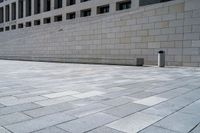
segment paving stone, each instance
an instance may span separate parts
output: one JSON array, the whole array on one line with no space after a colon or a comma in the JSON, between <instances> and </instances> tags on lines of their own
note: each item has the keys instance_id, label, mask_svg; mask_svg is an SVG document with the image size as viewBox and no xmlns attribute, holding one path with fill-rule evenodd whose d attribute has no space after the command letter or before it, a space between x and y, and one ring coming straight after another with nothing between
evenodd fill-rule
<instances>
[{"instance_id":1,"label":"paving stone","mask_svg":"<svg viewBox=\"0 0 200 133\"><path fill-rule=\"evenodd\" d=\"M103 126L103 127L98 128L88 132L89 133L125 133L108 127Z\"/></svg>"},{"instance_id":2,"label":"paving stone","mask_svg":"<svg viewBox=\"0 0 200 133\"><path fill-rule=\"evenodd\" d=\"M109 124L106 126L123 132L130 133L135 133L151 125L161 119L161 117L152 115L145 114L143 113L138 113L140 112L133 114L129 116L128 116L116 121Z\"/></svg>"},{"instance_id":3,"label":"paving stone","mask_svg":"<svg viewBox=\"0 0 200 133\"><path fill-rule=\"evenodd\" d=\"M104 102L101 102L104 104L113 106L117 106L128 103L134 101L129 98L125 97L121 97L119 98L108 100Z\"/></svg>"},{"instance_id":4,"label":"paving stone","mask_svg":"<svg viewBox=\"0 0 200 133\"><path fill-rule=\"evenodd\" d=\"M177 132L170 130L159 127L155 126L152 126L148 127L145 129L137 133L179 133L181 132Z\"/></svg>"},{"instance_id":5,"label":"paving stone","mask_svg":"<svg viewBox=\"0 0 200 133\"><path fill-rule=\"evenodd\" d=\"M15 123L22 121L28 120L32 118L24 114L20 113L14 113L12 114L4 115L0 116L0 126L3 126Z\"/></svg>"},{"instance_id":6,"label":"paving stone","mask_svg":"<svg viewBox=\"0 0 200 133\"><path fill-rule=\"evenodd\" d=\"M96 128L104 125L118 119L117 117L112 116L102 113L97 113L97 114L86 116L88 117L83 117L76 120L58 125L58 127L63 129L72 133L82 133Z\"/></svg>"},{"instance_id":7,"label":"paving stone","mask_svg":"<svg viewBox=\"0 0 200 133\"><path fill-rule=\"evenodd\" d=\"M160 103L167 100L166 98L156 97L158 96L153 96L151 97L145 98L134 102L134 103L141 104L148 106L152 106L156 104Z\"/></svg>"},{"instance_id":8,"label":"paving stone","mask_svg":"<svg viewBox=\"0 0 200 133\"><path fill-rule=\"evenodd\" d=\"M140 99L146 98L154 95L158 93L150 92L143 91L141 92L130 95L128 95L128 96Z\"/></svg>"},{"instance_id":9,"label":"paving stone","mask_svg":"<svg viewBox=\"0 0 200 133\"><path fill-rule=\"evenodd\" d=\"M72 96L79 98L86 98L94 96L98 96L104 94L104 92L96 91L91 91L89 92L83 93L74 95Z\"/></svg>"},{"instance_id":10,"label":"paving stone","mask_svg":"<svg viewBox=\"0 0 200 133\"><path fill-rule=\"evenodd\" d=\"M133 103L129 103L127 104L115 107L112 108L105 111L104 111L105 113L113 115L119 117L124 117L126 116L142 110L148 107L143 105Z\"/></svg>"},{"instance_id":11,"label":"paving stone","mask_svg":"<svg viewBox=\"0 0 200 133\"><path fill-rule=\"evenodd\" d=\"M40 105L43 106L48 106L57 104L70 101L76 100L77 98L71 96L67 96L65 97L57 98L44 100L36 102L35 103Z\"/></svg>"},{"instance_id":12,"label":"paving stone","mask_svg":"<svg viewBox=\"0 0 200 133\"><path fill-rule=\"evenodd\" d=\"M68 132L56 127L50 127L45 129L43 129L32 133L70 133Z\"/></svg>"},{"instance_id":13,"label":"paving stone","mask_svg":"<svg viewBox=\"0 0 200 133\"><path fill-rule=\"evenodd\" d=\"M5 127L11 131L17 133L24 133L31 132L43 129L44 128L45 128L55 125L65 122L75 119L75 117L70 116L65 113L56 113L58 114L49 115L45 116L30 120L14 124L6 126Z\"/></svg>"},{"instance_id":14,"label":"paving stone","mask_svg":"<svg viewBox=\"0 0 200 133\"><path fill-rule=\"evenodd\" d=\"M82 117L87 115L96 113L107 109L111 107L103 104L97 103L93 103L95 104L92 104L80 107L79 106L78 108L68 111L65 112L67 113L74 116L78 117Z\"/></svg>"},{"instance_id":15,"label":"paving stone","mask_svg":"<svg viewBox=\"0 0 200 133\"><path fill-rule=\"evenodd\" d=\"M42 100L46 99L46 98L39 96L32 97L20 99L10 96L8 97L6 97L0 98L0 103L6 106L11 106L20 104L29 103Z\"/></svg>"},{"instance_id":16,"label":"paving stone","mask_svg":"<svg viewBox=\"0 0 200 133\"><path fill-rule=\"evenodd\" d=\"M2 127L0 127L0 133L12 133L10 132L4 128Z\"/></svg>"},{"instance_id":17,"label":"paving stone","mask_svg":"<svg viewBox=\"0 0 200 133\"><path fill-rule=\"evenodd\" d=\"M34 110L25 111L24 113L32 117L38 117L50 114L56 113L58 112L70 110L76 107L77 106L67 103L62 103L60 104L54 105L42 107L43 108L32 109Z\"/></svg>"},{"instance_id":18,"label":"paving stone","mask_svg":"<svg viewBox=\"0 0 200 133\"><path fill-rule=\"evenodd\" d=\"M80 92L74 91L63 91L65 92L52 93L44 95L42 96L49 98L55 98L69 95L77 94Z\"/></svg>"},{"instance_id":19,"label":"paving stone","mask_svg":"<svg viewBox=\"0 0 200 133\"><path fill-rule=\"evenodd\" d=\"M3 115L17 112L29 110L34 109L41 107L42 106L32 103L26 103L24 104L16 105L12 106L4 107L0 109L0 116Z\"/></svg>"},{"instance_id":20,"label":"paving stone","mask_svg":"<svg viewBox=\"0 0 200 133\"><path fill-rule=\"evenodd\" d=\"M188 132L196 126L194 125L197 125L200 121L200 117L194 115L182 113L176 112L178 113L175 113L163 119L155 124L155 125L166 129L170 129L174 131L180 132L184 132L184 133Z\"/></svg>"},{"instance_id":21,"label":"paving stone","mask_svg":"<svg viewBox=\"0 0 200 133\"><path fill-rule=\"evenodd\" d=\"M193 103L188 106L187 106L184 108L180 110L180 112L194 114L195 115L199 115L200 117L200 100L197 101Z\"/></svg>"},{"instance_id":22,"label":"paving stone","mask_svg":"<svg viewBox=\"0 0 200 133\"><path fill-rule=\"evenodd\" d=\"M190 131L190 133L199 133L200 129L200 124L198 124L195 128Z\"/></svg>"}]
</instances>

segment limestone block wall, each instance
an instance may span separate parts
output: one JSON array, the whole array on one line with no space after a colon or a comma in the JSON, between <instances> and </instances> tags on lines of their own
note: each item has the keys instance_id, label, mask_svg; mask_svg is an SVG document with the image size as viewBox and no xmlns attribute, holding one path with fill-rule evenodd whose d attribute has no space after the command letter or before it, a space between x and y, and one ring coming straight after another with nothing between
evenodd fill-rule
<instances>
[{"instance_id":1,"label":"limestone block wall","mask_svg":"<svg viewBox=\"0 0 200 133\"><path fill-rule=\"evenodd\" d=\"M133 10L117 12L111 14L95 16L68 21L56 22L50 24L4 32L0 32L0 59L12 59L27 60L46 61L70 62L87 63L93 63L116 64L129 65L133 64L133 60L136 58L144 58L145 64L148 65L157 65L157 52L160 50L166 50L166 63L170 66L200 66L200 0L174 0L174 1L141 7Z\"/></svg>"}]
</instances>

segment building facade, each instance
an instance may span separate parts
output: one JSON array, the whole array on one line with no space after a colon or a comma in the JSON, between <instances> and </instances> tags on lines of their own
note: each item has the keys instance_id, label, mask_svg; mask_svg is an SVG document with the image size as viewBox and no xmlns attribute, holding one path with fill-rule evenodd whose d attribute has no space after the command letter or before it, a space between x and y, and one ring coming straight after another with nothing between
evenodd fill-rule
<instances>
[{"instance_id":1,"label":"building facade","mask_svg":"<svg viewBox=\"0 0 200 133\"><path fill-rule=\"evenodd\" d=\"M25 60L46 61L70 62L85 63L119 64L126 65L134 65L136 58L144 58L145 64L150 65L157 65L157 52L163 49L166 53L166 61L167 65L184 66L200 66L200 0L0 0L0 59L7 59Z\"/></svg>"}]
</instances>

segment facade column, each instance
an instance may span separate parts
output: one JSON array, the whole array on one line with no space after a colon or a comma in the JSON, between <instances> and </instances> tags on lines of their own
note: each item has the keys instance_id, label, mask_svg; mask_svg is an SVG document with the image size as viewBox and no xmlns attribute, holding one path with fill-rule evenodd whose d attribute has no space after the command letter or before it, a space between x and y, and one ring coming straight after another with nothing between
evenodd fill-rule
<instances>
[{"instance_id":1,"label":"facade column","mask_svg":"<svg viewBox=\"0 0 200 133\"><path fill-rule=\"evenodd\" d=\"M18 0L16 0L16 21L18 19L19 9L19 7Z\"/></svg>"},{"instance_id":2,"label":"facade column","mask_svg":"<svg viewBox=\"0 0 200 133\"><path fill-rule=\"evenodd\" d=\"M34 5L34 0L31 0L31 16L34 15L35 6Z\"/></svg>"},{"instance_id":3,"label":"facade column","mask_svg":"<svg viewBox=\"0 0 200 133\"><path fill-rule=\"evenodd\" d=\"M5 24L6 20L6 9L5 8L6 6L4 4L3 9L3 21Z\"/></svg>"},{"instance_id":4,"label":"facade column","mask_svg":"<svg viewBox=\"0 0 200 133\"><path fill-rule=\"evenodd\" d=\"M138 9L139 7L139 0L132 0L131 7L133 9Z\"/></svg>"},{"instance_id":5,"label":"facade column","mask_svg":"<svg viewBox=\"0 0 200 133\"><path fill-rule=\"evenodd\" d=\"M54 6L55 0L51 0L51 10L54 10Z\"/></svg>"},{"instance_id":6,"label":"facade column","mask_svg":"<svg viewBox=\"0 0 200 133\"><path fill-rule=\"evenodd\" d=\"M23 16L25 19L26 15L26 0L23 0Z\"/></svg>"},{"instance_id":7,"label":"facade column","mask_svg":"<svg viewBox=\"0 0 200 133\"><path fill-rule=\"evenodd\" d=\"M9 4L9 14L10 18L9 16L9 21L12 21L12 14L13 16L12 11L12 4Z\"/></svg>"},{"instance_id":8,"label":"facade column","mask_svg":"<svg viewBox=\"0 0 200 133\"><path fill-rule=\"evenodd\" d=\"M66 6L66 0L62 0L62 8L65 8Z\"/></svg>"},{"instance_id":9,"label":"facade column","mask_svg":"<svg viewBox=\"0 0 200 133\"><path fill-rule=\"evenodd\" d=\"M44 12L44 0L40 0L40 13Z\"/></svg>"},{"instance_id":10,"label":"facade column","mask_svg":"<svg viewBox=\"0 0 200 133\"><path fill-rule=\"evenodd\" d=\"M108 12L113 13L116 11L116 3L111 3L110 6L110 11Z\"/></svg>"}]
</instances>

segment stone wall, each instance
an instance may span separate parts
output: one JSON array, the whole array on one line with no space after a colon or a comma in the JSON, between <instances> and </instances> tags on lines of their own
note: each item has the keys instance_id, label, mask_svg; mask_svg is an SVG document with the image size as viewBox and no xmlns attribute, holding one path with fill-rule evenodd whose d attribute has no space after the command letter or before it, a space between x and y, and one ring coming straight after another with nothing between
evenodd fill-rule
<instances>
[{"instance_id":1,"label":"stone wall","mask_svg":"<svg viewBox=\"0 0 200 133\"><path fill-rule=\"evenodd\" d=\"M157 4L138 8L137 10L133 10L122 12L117 12L112 14L95 16L70 21L56 22L50 24L4 32L0 33L0 58L5 59L35 60L40 61L78 62L79 63L94 63L117 64L129 65L133 64L133 59L143 57L146 65L157 65L157 52L160 50L166 50L166 64L172 66L200 66L200 0L177 0L169 2Z\"/></svg>"}]
</instances>

